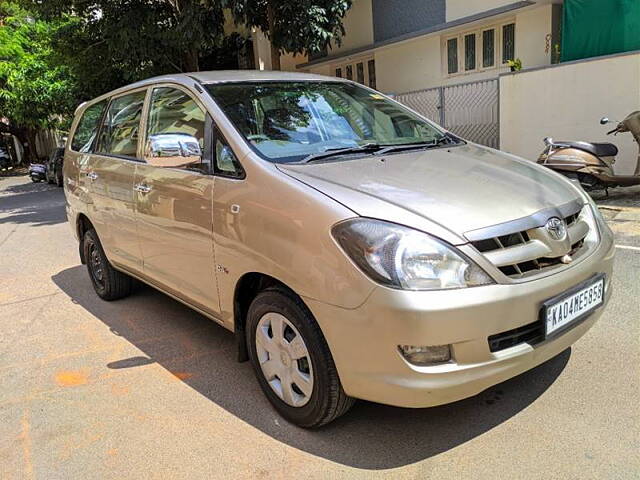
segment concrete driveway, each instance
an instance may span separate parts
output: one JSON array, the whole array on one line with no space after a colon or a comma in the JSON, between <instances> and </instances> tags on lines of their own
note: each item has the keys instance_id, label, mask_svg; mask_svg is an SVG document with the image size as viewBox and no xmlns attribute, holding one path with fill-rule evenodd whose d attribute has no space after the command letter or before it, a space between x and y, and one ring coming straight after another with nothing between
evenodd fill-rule
<instances>
[{"instance_id":1,"label":"concrete driveway","mask_svg":"<svg viewBox=\"0 0 640 480\"><path fill-rule=\"evenodd\" d=\"M599 323L577 345L537 368L464 401L432 409L408 410L360 402L344 417L320 431L303 431L281 420L262 395L249 365L234 362L234 339L229 332L151 288L144 287L127 299L110 303L98 299L78 258L77 247L65 218L63 191L47 184L32 184L24 177L0 178L0 479L183 478L475 478L636 478L640 477L640 237L629 233L636 227L624 229L617 255L612 302Z\"/></svg>"}]
</instances>

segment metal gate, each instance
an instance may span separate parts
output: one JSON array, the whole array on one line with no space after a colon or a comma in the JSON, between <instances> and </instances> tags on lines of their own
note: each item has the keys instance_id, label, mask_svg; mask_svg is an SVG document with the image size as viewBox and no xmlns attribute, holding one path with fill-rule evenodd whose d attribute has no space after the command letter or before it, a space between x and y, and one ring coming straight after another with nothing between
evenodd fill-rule
<instances>
[{"instance_id":1,"label":"metal gate","mask_svg":"<svg viewBox=\"0 0 640 480\"><path fill-rule=\"evenodd\" d=\"M465 139L495 148L499 148L499 83L497 79L466 83L411 92L396 95L395 99Z\"/></svg>"}]
</instances>

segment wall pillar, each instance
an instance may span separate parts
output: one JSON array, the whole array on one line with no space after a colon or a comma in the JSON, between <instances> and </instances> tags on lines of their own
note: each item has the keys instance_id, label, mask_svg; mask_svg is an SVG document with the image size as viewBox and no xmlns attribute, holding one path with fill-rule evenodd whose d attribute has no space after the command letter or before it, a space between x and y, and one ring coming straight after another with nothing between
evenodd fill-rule
<instances>
[{"instance_id":1,"label":"wall pillar","mask_svg":"<svg viewBox=\"0 0 640 480\"><path fill-rule=\"evenodd\" d=\"M271 53L271 45L268 39L260 29L252 28L251 32L251 36L253 44L254 57L255 61L255 68L258 70L272 70Z\"/></svg>"}]
</instances>

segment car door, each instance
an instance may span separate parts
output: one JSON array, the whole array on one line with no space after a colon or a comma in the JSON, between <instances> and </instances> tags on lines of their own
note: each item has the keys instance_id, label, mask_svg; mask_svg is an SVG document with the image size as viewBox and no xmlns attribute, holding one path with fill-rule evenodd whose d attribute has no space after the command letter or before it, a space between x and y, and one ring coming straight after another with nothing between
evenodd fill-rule
<instances>
[{"instance_id":1,"label":"car door","mask_svg":"<svg viewBox=\"0 0 640 480\"><path fill-rule=\"evenodd\" d=\"M211 120L204 109L186 90L174 85L162 85L152 88L146 120L145 162L138 165L135 182L136 196L137 227L143 257L145 277L165 290L201 309L215 315L219 310L219 304L215 272L212 215L212 203L214 180L211 170L211 151L210 142ZM186 160L184 148L195 154L202 153ZM153 156L154 149L161 149L161 156ZM173 148L177 156L170 156Z\"/></svg>"},{"instance_id":2,"label":"car door","mask_svg":"<svg viewBox=\"0 0 640 480\"><path fill-rule=\"evenodd\" d=\"M112 98L104 115L95 150L91 157L86 176L90 181L91 196L93 201L94 217L99 218L102 228L98 230L101 243L110 261L117 266L134 273L142 273L142 256L137 234L135 216L135 203L136 197L133 189L136 169L141 159L138 143L142 116L147 89L142 88Z\"/></svg>"}]
</instances>

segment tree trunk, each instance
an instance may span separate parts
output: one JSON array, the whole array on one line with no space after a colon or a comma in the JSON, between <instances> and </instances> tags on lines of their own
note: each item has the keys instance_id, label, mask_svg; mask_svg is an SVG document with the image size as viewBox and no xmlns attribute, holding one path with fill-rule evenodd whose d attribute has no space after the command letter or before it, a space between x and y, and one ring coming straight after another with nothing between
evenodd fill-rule
<instances>
[{"instance_id":1,"label":"tree trunk","mask_svg":"<svg viewBox=\"0 0 640 480\"><path fill-rule=\"evenodd\" d=\"M272 70L281 70L280 57L280 50L274 44L275 20L273 8L271 1L269 1L267 5L267 15L269 27L269 39L271 48L271 66Z\"/></svg>"},{"instance_id":2,"label":"tree trunk","mask_svg":"<svg viewBox=\"0 0 640 480\"><path fill-rule=\"evenodd\" d=\"M27 127L25 132L28 145L27 149L25 149L25 153L26 153L25 157L29 162L33 163L37 163L38 159L36 145L36 130L32 128Z\"/></svg>"},{"instance_id":3,"label":"tree trunk","mask_svg":"<svg viewBox=\"0 0 640 480\"><path fill-rule=\"evenodd\" d=\"M195 47L190 50L185 52L183 58L182 65L183 63L183 68L185 72L195 72L199 71L199 56L198 51Z\"/></svg>"}]
</instances>

